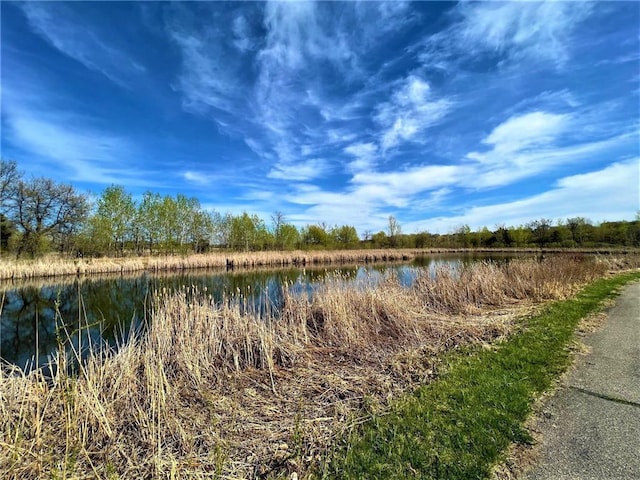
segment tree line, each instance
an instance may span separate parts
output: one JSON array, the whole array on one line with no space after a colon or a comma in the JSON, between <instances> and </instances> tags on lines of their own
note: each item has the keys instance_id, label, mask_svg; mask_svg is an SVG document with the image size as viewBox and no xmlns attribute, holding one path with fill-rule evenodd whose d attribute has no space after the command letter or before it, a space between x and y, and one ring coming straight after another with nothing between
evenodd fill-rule
<instances>
[{"instance_id":1,"label":"tree line","mask_svg":"<svg viewBox=\"0 0 640 480\"><path fill-rule=\"evenodd\" d=\"M435 234L424 232L405 234L395 216L389 216L386 228L375 233L367 231L360 236L355 227L348 225L332 226L322 223L299 228L288 222L283 212L275 212L267 222L255 214L223 214L203 208L198 199L181 195L169 196L147 191L137 202L123 186L111 185L95 198L79 192L72 186L44 178L25 179L14 161L0 160L0 253L32 257L52 251L71 256L143 255L199 253L219 249L243 251L314 249L393 248L503 248L520 247L563 248L615 246L640 247L640 217L633 221L605 222L595 225L586 218L578 217L554 222L543 218L518 227L497 226L492 230L485 227L474 232L466 225L461 225L448 234Z\"/></svg>"}]
</instances>

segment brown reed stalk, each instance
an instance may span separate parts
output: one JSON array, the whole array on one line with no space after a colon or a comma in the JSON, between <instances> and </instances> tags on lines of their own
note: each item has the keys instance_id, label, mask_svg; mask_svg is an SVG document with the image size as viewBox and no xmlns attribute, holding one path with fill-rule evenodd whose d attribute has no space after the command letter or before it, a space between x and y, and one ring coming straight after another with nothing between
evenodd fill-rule
<instances>
[{"instance_id":1,"label":"brown reed stalk","mask_svg":"<svg viewBox=\"0 0 640 480\"><path fill-rule=\"evenodd\" d=\"M392 274L377 284L351 285L338 274L327 280L313 296L286 294L282 308L264 319L236 298L216 304L207 292L185 288L176 292L158 292L145 334L135 336L117 351L105 347L92 353L75 376L67 373L65 352L61 351L50 368L53 376L46 379L40 370L27 373L7 364L0 365L0 470L5 478L243 478L308 472L343 428L356 424L364 409L379 408L391 397L433 377L437 371L437 355L462 343L492 340L508 333L518 313L505 314L503 309L571 295L582 284L604 274L612 262L567 257L550 260L514 260L505 264L479 263L457 269L438 269L434 275L425 271L411 287L403 287Z\"/></svg>"},{"instance_id":2,"label":"brown reed stalk","mask_svg":"<svg viewBox=\"0 0 640 480\"><path fill-rule=\"evenodd\" d=\"M181 271L195 269L237 267L266 267L326 265L330 264L334 265L388 261L406 261L415 257L420 250L375 250L370 250L265 252L220 252L175 256L148 257L71 259L52 257L45 257L33 260L20 260L0 258L0 279L24 279L112 273L122 274L141 271L160 272Z\"/></svg>"}]
</instances>

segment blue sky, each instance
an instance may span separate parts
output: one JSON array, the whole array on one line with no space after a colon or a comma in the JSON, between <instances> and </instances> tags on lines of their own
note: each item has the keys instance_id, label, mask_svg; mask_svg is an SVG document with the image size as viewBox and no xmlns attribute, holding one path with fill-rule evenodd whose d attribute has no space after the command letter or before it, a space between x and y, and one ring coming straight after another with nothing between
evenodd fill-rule
<instances>
[{"instance_id":1,"label":"blue sky","mask_svg":"<svg viewBox=\"0 0 640 480\"><path fill-rule=\"evenodd\" d=\"M522 224L534 219L585 216L593 221L633 219L639 207L640 4L636 2L473 3L401 2L246 3L204 2L2 2L1 7L2 158L16 160L26 175L45 176L97 194L110 184L122 185L137 198L145 191L196 196L204 206L225 213L255 212L267 221L274 211L283 211L288 221L299 226L318 223L355 225L360 233L385 229L389 214L397 217L405 233L424 231L445 233L464 223L474 228Z\"/></svg>"}]
</instances>

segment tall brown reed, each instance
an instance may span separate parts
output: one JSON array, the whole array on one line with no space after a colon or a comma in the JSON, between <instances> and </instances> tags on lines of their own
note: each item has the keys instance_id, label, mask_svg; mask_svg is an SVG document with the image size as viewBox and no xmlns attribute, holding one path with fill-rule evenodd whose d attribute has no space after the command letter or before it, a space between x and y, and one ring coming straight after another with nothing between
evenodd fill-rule
<instances>
[{"instance_id":1,"label":"tall brown reed","mask_svg":"<svg viewBox=\"0 0 640 480\"><path fill-rule=\"evenodd\" d=\"M435 276L421 275L415 283L414 288L417 294L430 309L444 313L472 313L482 308L499 306L508 303L526 299L536 301L564 298L574 293L579 286L604 274L608 268L607 263L590 257L556 256L541 260L532 258L516 260L500 265L489 262L477 262L469 265L458 271L446 267L438 269Z\"/></svg>"},{"instance_id":2,"label":"tall brown reed","mask_svg":"<svg viewBox=\"0 0 640 480\"><path fill-rule=\"evenodd\" d=\"M411 387L401 370L425 368L424 373L408 376L424 380L433 371L426 367L427 352L441 352L464 341L487 340L507 333L510 324L483 314L493 308L572 295L578 286L604 273L605 264L575 257L540 261L524 260L501 265L485 263L421 274L412 287L404 287L392 275L375 285L350 285L336 273L312 296L285 293L283 306L262 318L239 299L215 303L207 292L185 288L177 292L158 292L146 334L136 336L117 351L104 348L89 357L74 376L66 374L67 357L61 350L52 366L53 376L46 379L39 370L28 374L4 364L0 370L0 471L8 478L248 478L288 471L303 473L341 427L350 421L368 396L384 399L398 389ZM414 351L417 363L406 363Z\"/></svg>"},{"instance_id":3,"label":"tall brown reed","mask_svg":"<svg viewBox=\"0 0 640 480\"><path fill-rule=\"evenodd\" d=\"M33 260L13 260L0 257L0 279L23 279L75 275L86 275L110 273L127 273L143 271L158 272L180 271L192 269L239 267L273 267L295 265L299 266L378 262L383 261L408 261L419 252L415 250L338 250L334 251L248 252L244 253L230 252L221 252L175 256L79 259L70 259L51 257L46 257Z\"/></svg>"}]
</instances>

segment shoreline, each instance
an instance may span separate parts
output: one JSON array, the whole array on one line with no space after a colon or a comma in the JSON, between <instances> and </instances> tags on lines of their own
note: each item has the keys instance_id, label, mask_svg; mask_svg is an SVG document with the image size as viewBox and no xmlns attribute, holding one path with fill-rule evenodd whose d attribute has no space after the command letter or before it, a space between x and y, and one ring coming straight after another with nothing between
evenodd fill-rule
<instances>
[{"instance_id":1,"label":"shoreline","mask_svg":"<svg viewBox=\"0 0 640 480\"><path fill-rule=\"evenodd\" d=\"M194 270L212 268L231 270L237 268L338 265L361 263L376 263L392 261L409 261L417 257L433 255L462 254L533 254L538 255L562 253L569 254L623 255L640 254L640 248L587 248L581 249L541 248L498 248L494 249L450 248L428 248L426 249L376 249L297 251L231 252L215 252L203 254L160 256L83 258L57 258L52 256L26 260L0 258L0 280L18 280L101 274L121 274L147 271L151 273Z\"/></svg>"}]
</instances>

